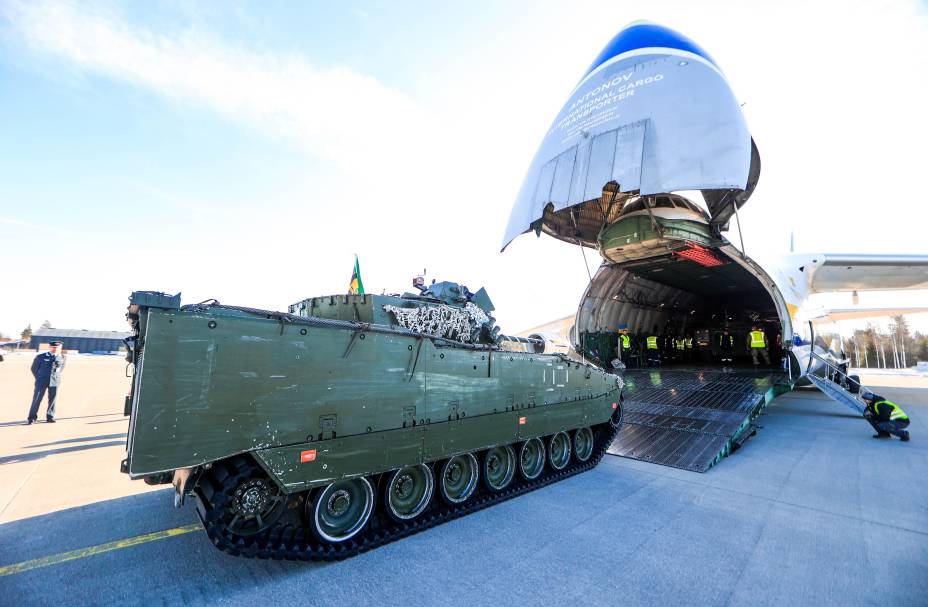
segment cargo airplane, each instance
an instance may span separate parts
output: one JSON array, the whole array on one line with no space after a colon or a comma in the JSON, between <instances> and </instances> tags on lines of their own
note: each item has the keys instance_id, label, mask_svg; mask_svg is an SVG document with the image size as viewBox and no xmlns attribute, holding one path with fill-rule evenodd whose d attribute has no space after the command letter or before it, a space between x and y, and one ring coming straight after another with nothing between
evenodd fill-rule
<instances>
[{"instance_id":1,"label":"cargo airplane","mask_svg":"<svg viewBox=\"0 0 928 607\"><path fill-rule=\"evenodd\" d=\"M724 236L758 184L761 159L738 103L721 69L705 50L681 34L653 23L635 22L617 34L585 72L543 138L516 199L502 243L503 249L520 234L533 232L599 251L603 261L581 298L570 337L572 347L582 352L583 337L625 326L638 335L668 326L687 331L737 322L764 327L768 335L777 335L784 367L792 384L807 383L810 375L835 377L834 368L846 370L849 360L822 330L827 322L843 318L922 311L928 308L826 311L813 303L812 294L829 292L928 288L928 255L816 254L786 254L771 263L757 263Z\"/></svg>"}]
</instances>

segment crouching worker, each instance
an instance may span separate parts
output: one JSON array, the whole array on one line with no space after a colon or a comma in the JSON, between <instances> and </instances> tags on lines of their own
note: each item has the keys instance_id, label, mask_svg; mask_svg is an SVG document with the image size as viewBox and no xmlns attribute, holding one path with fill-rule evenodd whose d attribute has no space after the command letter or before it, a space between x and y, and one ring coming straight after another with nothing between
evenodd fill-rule
<instances>
[{"instance_id":1,"label":"crouching worker","mask_svg":"<svg viewBox=\"0 0 928 607\"><path fill-rule=\"evenodd\" d=\"M903 441L909 441L909 433L906 429L910 422L906 413L896 404L870 392L866 392L861 397L867 406L864 412L864 416L877 432L873 438L888 438L892 435L898 436Z\"/></svg>"}]
</instances>

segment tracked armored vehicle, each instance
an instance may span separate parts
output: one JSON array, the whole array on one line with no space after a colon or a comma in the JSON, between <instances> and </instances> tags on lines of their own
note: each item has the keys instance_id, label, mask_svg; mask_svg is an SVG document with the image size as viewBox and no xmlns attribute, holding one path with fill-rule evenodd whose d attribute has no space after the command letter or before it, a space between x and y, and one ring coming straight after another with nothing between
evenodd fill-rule
<instances>
[{"instance_id":1,"label":"tracked armored vehicle","mask_svg":"<svg viewBox=\"0 0 928 607\"><path fill-rule=\"evenodd\" d=\"M217 547L235 555L295 559L340 559L595 467L615 436L622 417L620 376L560 354L544 354L542 342L516 352L494 324L492 303L483 288L474 294L456 283L416 284L419 292L400 295L336 295L306 299L281 312L222 305L216 301L180 306L180 297L151 292L133 292L127 316L135 333L128 341L134 377L125 412L131 416L124 472L153 484L173 482L177 506L192 495L207 535Z\"/></svg>"}]
</instances>

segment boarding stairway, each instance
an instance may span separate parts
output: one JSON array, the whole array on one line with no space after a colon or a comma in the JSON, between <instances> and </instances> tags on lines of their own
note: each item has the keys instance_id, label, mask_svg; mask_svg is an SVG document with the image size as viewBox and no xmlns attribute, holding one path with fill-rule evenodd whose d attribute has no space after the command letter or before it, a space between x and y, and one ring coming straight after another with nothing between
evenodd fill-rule
<instances>
[{"instance_id":1,"label":"boarding stairway","mask_svg":"<svg viewBox=\"0 0 928 607\"><path fill-rule=\"evenodd\" d=\"M816 360L824 365L826 370L825 377L818 376L810 372L805 376L826 395L836 401L853 409L862 416L866 406L859 397L860 393L872 391L861 385L856 376L850 376L845 373L836 365L814 352L810 352L811 358L810 367L812 360Z\"/></svg>"}]
</instances>

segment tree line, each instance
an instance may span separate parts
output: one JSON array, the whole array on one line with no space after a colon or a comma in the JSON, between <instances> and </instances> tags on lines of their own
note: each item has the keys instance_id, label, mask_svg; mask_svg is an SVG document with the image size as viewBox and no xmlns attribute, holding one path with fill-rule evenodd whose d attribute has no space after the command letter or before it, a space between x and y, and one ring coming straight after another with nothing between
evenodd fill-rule
<instances>
[{"instance_id":1,"label":"tree line","mask_svg":"<svg viewBox=\"0 0 928 607\"><path fill-rule=\"evenodd\" d=\"M864 368L906 368L914 366L919 361L928 361L928 335L918 332L912 333L908 324L903 316L893 316L887 330L868 322L866 329L855 330L853 336L848 339L845 345L846 355L851 358L853 366Z\"/></svg>"},{"instance_id":2,"label":"tree line","mask_svg":"<svg viewBox=\"0 0 928 607\"><path fill-rule=\"evenodd\" d=\"M20 334L21 340L25 341L29 341L33 333L33 330L30 323ZM14 339L0 332L0 342L12 341ZM42 323L40 328L45 329L53 328L53 326L47 319Z\"/></svg>"}]
</instances>

